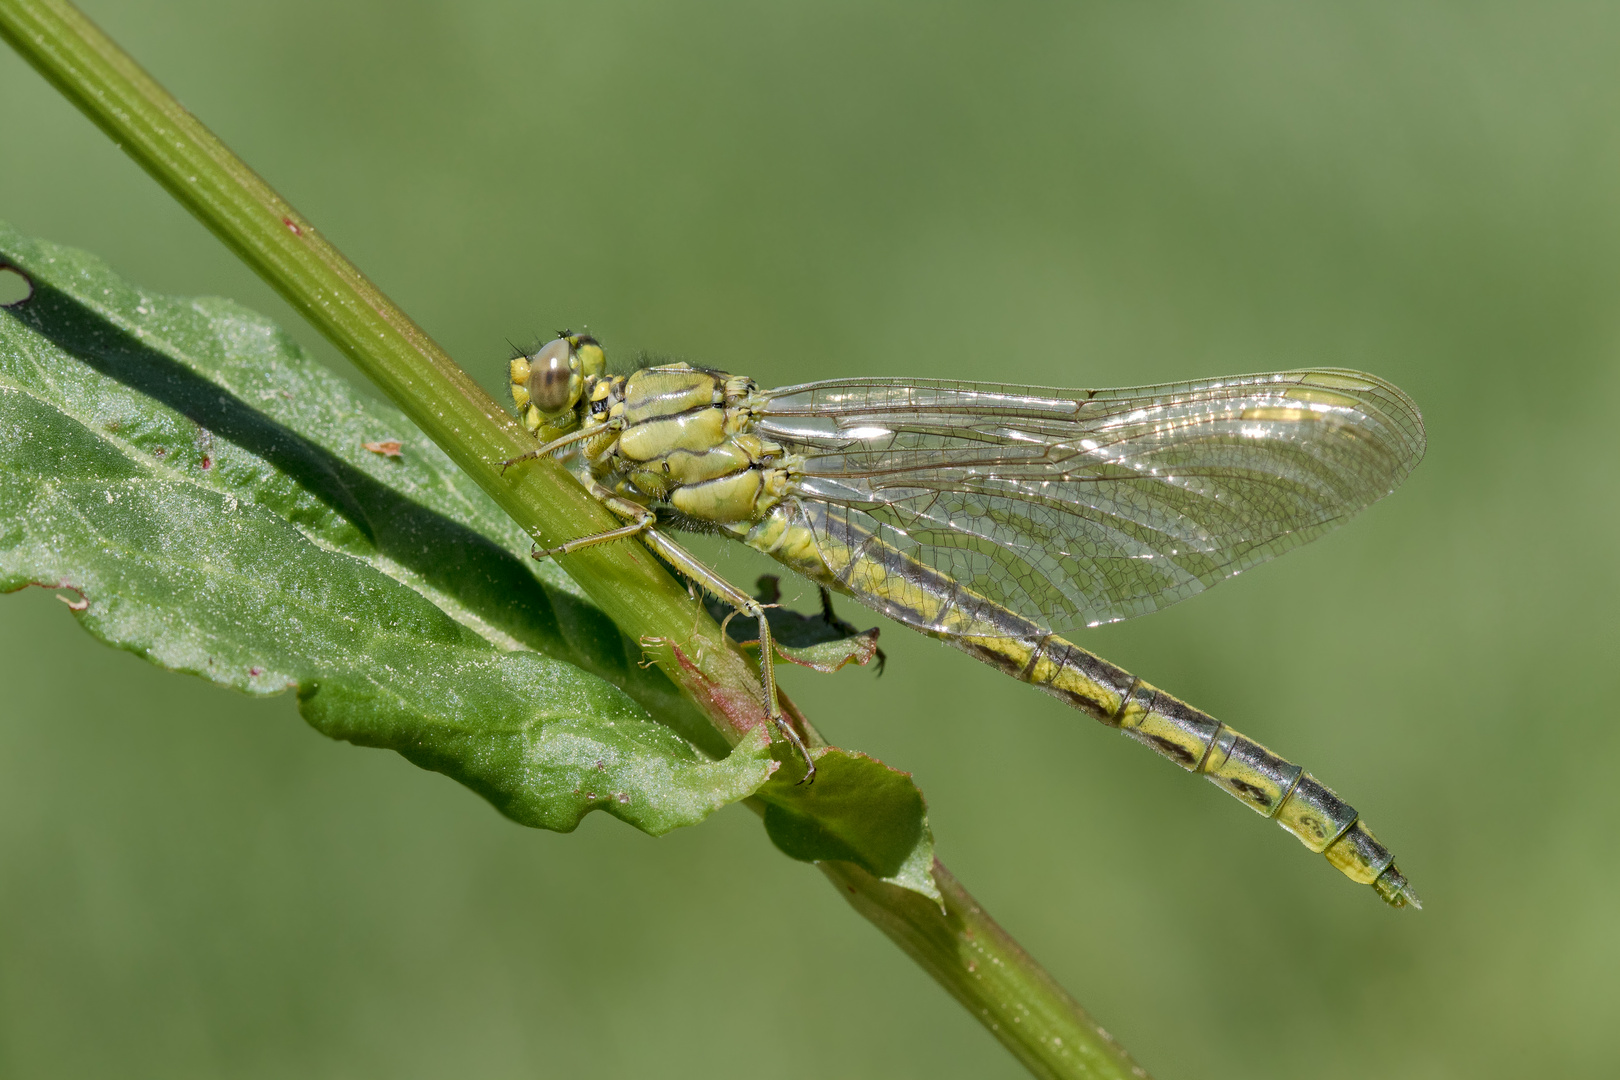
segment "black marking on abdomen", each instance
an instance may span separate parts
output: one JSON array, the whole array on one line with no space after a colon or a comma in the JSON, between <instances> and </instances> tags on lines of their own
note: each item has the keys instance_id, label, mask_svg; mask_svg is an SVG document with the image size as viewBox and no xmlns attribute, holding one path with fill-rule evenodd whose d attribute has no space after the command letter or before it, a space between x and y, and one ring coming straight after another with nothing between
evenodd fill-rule
<instances>
[{"instance_id":1,"label":"black marking on abdomen","mask_svg":"<svg viewBox=\"0 0 1620 1080\"><path fill-rule=\"evenodd\" d=\"M1194 761L1193 756L1180 744L1172 740L1156 735L1149 735L1145 738L1164 756L1182 764L1190 770Z\"/></svg>"},{"instance_id":2,"label":"black marking on abdomen","mask_svg":"<svg viewBox=\"0 0 1620 1080\"><path fill-rule=\"evenodd\" d=\"M1269 793L1264 789L1241 780L1228 778L1221 780L1222 785L1248 796L1255 804L1268 809L1273 805Z\"/></svg>"}]
</instances>

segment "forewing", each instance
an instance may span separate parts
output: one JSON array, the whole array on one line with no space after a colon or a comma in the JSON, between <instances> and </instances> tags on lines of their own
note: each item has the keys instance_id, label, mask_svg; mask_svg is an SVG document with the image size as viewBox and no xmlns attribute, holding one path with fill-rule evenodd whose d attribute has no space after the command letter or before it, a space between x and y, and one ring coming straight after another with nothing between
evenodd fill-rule
<instances>
[{"instance_id":1,"label":"forewing","mask_svg":"<svg viewBox=\"0 0 1620 1080\"><path fill-rule=\"evenodd\" d=\"M755 431L807 457L797 495L837 574L846 576L850 559L891 551L885 558L915 561L949 576L967 591L1060 631L1133 617L1167 606L1335 527L1396 487L1423 456L1425 441L1419 410L1399 389L1377 377L1349 370L1316 369L1126 389L1083 391L924 380L860 379L826 381L767 391ZM937 630L921 615L907 621Z\"/></svg>"}]
</instances>

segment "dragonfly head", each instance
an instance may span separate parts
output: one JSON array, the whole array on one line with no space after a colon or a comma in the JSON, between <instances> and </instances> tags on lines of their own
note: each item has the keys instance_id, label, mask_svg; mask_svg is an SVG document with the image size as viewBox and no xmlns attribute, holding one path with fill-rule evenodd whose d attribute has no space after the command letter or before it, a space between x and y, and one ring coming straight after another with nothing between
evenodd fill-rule
<instances>
[{"instance_id":1,"label":"dragonfly head","mask_svg":"<svg viewBox=\"0 0 1620 1080\"><path fill-rule=\"evenodd\" d=\"M514 358L510 365L511 394L525 426L546 441L568 432L580 422L579 404L588 379L602 375L606 367L605 354L599 343L588 335L565 332L532 353Z\"/></svg>"}]
</instances>

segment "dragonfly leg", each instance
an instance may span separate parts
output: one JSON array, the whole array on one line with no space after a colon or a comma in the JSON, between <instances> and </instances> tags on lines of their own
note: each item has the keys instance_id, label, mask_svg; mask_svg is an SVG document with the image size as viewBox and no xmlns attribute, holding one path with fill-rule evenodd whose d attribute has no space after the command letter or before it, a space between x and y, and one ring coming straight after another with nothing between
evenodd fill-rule
<instances>
[{"instance_id":1,"label":"dragonfly leg","mask_svg":"<svg viewBox=\"0 0 1620 1080\"><path fill-rule=\"evenodd\" d=\"M536 549L532 556L537 559L566 555L579 550L643 534L652 528L657 516L649 509L624 498L605 492L593 492L608 509L622 518L628 519L628 524L617 528L576 538L552 548Z\"/></svg>"},{"instance_id":2,"label":"dragonfly leg","mask_svg":"<svg viewBox=\"0 0 1620 1080\"><path fill-rule=\"evenodd\" d=\"M656 518L651 511L646 511L644 516L618 528L574 539L552 548L534 551L534 558L539 559L570 554L579 550L643 534L650 530Z\"/></svg>"},{"instance_id":3,"label":"dragonfly leg","mask_svg":"<svg viewBox=\"0 0 1620 1080\"><path fill-rule=\"evenodd\" d=\"M507 469L512 466L528 460L539 458L543 456L540 449L536 449L528 452L517 457L500 462L498 466L500 472L504 475Z\"/></svg>"},{"instance_id":4,"label":"dragonfly leg","mask_svg":"<svg viewBox=\"0 0 1620 1080\"><path fill-rule=\"evenodd\" d=\"M601 434L605 431L616 430L622 426L621 422L614 421L592 428L584 428L563 436L517 457L499 463L499 469L503 476L508 468L524 461L546 457L558 450L575 442Z\"/></svg>"},{"instance_id":5,"label":"dragonfly leg","mask_svg":"<svg viewBox=\"0 0 1620 1080\"><path fill-rule=\"evenodd\" d=\"M786 740L798 751L806 766L806 773L798 783L805 784L813 782L816 768L807 745L783 714L778 699L774 673L774 644L764 604L740 590L711 570L695 557L653 528L643 528L641 539L681 574L719 597L742 614L756 619L759 627L761 679L768 714L773 724Z\"/></svg>"}]
</instances>

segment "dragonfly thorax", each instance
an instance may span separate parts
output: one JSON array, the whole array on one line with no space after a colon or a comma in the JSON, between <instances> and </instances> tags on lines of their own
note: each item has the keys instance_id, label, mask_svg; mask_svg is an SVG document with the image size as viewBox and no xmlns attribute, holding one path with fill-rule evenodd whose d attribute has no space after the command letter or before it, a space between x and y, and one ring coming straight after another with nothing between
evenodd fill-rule
<instances>
[{"instance_id":1,"label":"dragonfly thorax","mask_svg":"<svg viewBox=\"0 0 1620 1080\"><path fill-rule=\"evenodd\" d=\"M753 432L755 384L751 379L680 363L644 369L625 376L602 376L588 380L582 402L584 436L578 467L594 481L643 505L665 507L692 519L720 524L758 520L780 501L788 491L803 459Z\"/></svg>"}]
</instances>

